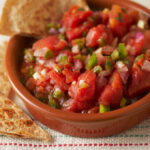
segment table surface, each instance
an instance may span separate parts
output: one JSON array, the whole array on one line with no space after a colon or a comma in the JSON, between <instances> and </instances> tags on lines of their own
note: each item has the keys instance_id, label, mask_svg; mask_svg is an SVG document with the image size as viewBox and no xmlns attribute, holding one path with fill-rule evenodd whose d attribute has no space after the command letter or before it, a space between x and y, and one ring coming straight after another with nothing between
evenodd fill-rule
<instances>
[{"instance_id":1,"label":"table surface","mask_svg":"<svg viewBox=\"0 0 150 150\"><path fill-rule=\"evenodd\" d=\"M38 141L31 140L27 140L12 138L0 135L0 150L5 150L3 149L10 150L29 150L27 149L34 150L39 150L37 149L44 150L79 150L77 149L86 150L101 150L99 149L106 150L150 150L150 117L137 126L123 133L109 137L99 138L87 138L89 139L83 138L79 138L73 137L59 133L50 129L43 125L38 122L37 123L45 129L52 135L54 139L54 143L46 143ZM26 110L22 102L21 102L17 96L12 93L11 96L19 106ZM133 0L135 1L142 4L143 5L150 8L150 0ZM6 38L10 38L8 37L0 36L0 40Z\"/></svg>"}]
</instances>

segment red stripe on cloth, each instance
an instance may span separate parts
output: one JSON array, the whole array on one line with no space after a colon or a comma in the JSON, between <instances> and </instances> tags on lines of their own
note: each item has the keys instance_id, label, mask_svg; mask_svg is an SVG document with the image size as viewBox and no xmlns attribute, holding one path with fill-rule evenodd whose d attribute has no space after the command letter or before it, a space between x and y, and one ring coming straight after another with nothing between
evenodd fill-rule
<instances>
[{"instance_id":1,"label":"red stripe on cloth","mask_svg":"<svg viewBox=\"0 0 150 150\"><path fill-rule=\"evenodd\" d=\"M104 144L100 143L93 143L85 144L87 143L81 144L82 143L78 144L53 144L47 145L43 144L45 145L38 144L40 145L34 144L30 144L14 143L0 143L0 146L12 146L27 147L49 147L47 146L52 147L71 147L75 146L75 147L79 146L90 147L88 146L100 147L104 146L105 147L119 146L118 147L126 146L124 147L129 146L133 146L131 147L136 146L147 146L150 144L148 143L118 143L120 144L114 143L116 144L110 143L102 143Z\"/></svg>"}]
</instances>

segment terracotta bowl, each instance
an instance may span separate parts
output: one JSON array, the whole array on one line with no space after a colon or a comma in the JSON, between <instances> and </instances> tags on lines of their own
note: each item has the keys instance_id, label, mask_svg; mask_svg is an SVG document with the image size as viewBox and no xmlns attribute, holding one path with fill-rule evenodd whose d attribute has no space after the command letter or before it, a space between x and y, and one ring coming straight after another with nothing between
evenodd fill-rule
<instances>
[{"instance_id":1,"label":"terracotta bowl","mask_svg":"<svg viewBox=\"0 0 150 150\"><path fill-rule=\"evenodd\" d=\"M42 103L29 93L27 89L24 87L20 81L20 76L19 69L23 54L23 50L28 47L30 47L32 43L35 39L32 35L19 34L13 36L10 40L8 46L6 54L6 65L8 76L12 86L21 99L22 99L30 113L38 120L52 129L69 135L81 137L100 137L107 136L119 133L123 131L131 128L146 118L150 115L150 94L148 94L139 100L135 103L120 109L102 114L82 114L64 111L55 109L47 105ZM126 0L122 1L116 0L89 0L88 2L90 7L93 8L111 7L112 4L118 4L122 6L137 10L145 13L150 16L150 10L147 9L135 3Z\"/></svg>"}]
</instances>

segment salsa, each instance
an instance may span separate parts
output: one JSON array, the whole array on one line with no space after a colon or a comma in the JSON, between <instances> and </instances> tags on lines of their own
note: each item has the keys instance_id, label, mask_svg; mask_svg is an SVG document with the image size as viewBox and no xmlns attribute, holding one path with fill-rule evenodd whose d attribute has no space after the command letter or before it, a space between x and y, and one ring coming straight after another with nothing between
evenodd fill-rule
<instances>
[{"instance_id":1,"label":"salsa","mask_svg":"<svg viewBox=\"0 0 150 150\"><path fill-rule=\"evenodd\" d=\"M58 109L80 113L102 113L124 107L132 103L132 100L136 100L149 90L150 86L150 39L149 18L145 15L135 10L125 9L117 5L113 5L111 9L106 8L100 11L85 10L77 6L74 6L65 13L59 25L52 23L48 24L48 34L45 38L35 41L32 47L24 50L24 58L21 67L21 80L26 87L37 99L50 106Z\"/></svg>"}]
</instances>

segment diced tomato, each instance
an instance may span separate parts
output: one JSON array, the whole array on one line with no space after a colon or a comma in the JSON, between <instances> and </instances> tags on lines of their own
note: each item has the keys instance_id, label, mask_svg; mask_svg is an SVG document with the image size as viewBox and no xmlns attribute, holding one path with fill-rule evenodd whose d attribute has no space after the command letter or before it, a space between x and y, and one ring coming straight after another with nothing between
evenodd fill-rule
<instances>
[{"instance_id":1,"label":"diced tomato","mask_svg":"<svg viewBox=\"0 0 150 150\"><path fill-rule=\"evenodd\" d=\"M34 91L34 90L36 86L35 80L33 78L29 78L26 82L26 86L31 92Z\"/></svg>"},{"instance_id":2,"label":"diced tomato","mask_svg":"<svg viewBox=\"0 0 150 150\"><path fill-rule=\"evenodd\" d=\"M63 110L73 111L74 112L79 112L85 109L89 109L90 108L94 105L93 102L80 102L73 99L70 99L66 101L63 105Z\"/></svg>"},{"instance_id":3,"label":"diced tomato","mask_svg":"<svg viewBox=\"0 0 150 150\"><path fill-rule=\"evenodd\" d=\"M132 31L130 32L129 32L122 37L121 42L125 43L126 45L129 39L134 39L136 35L136 32L138 31Z\"/></svg>"},{"instance_id":4,"label":"diced tomato","mask_svg":"<svg viewBox=\"0 0 150 150\"><path fill-rule=\"evenodd\" d=\"M100 37L106 38L102 36L107 33L105 33L106 31L105 30L105 26L103 25L99 25L96 27L94 27L90 29L86 37L86 46L89 47L95 47L99 45L98 40ZM104 40L106 40L105 38Z\"/></svg>"},{"instance_id":5,"label":"diced tomato","mask_svg":"<svg viewBox=\"0 0 150 150\"><path fill-rule=\"evenodd\" d=\"M143 33L139 32L137 32L135 38L132 38L128 39L127 44L127 46L126 46L129 52L129 55L134 56L136 56L142 53L144 42L144 37Z\"/></svg>"},{"instance_id":6,"label":"diced tomato","mask_svg":"<svg viewBox=\"0 0 150 150\"><path fill-rule=\"evenodd\" d=\"M113 5L111 10L109 14L109 25L110 29L114 32L113 33L119 37L122 37L128 30L129 24L130 26L130 20L129 22L130 18L129 20L130 17L121 7L117 5Z\"/></svg>"},{"instance_id":7,"label":"diced tomato","mask_svg":"<svg viewBox=\"0 0 150 150\"><path fill-rule=\"evenodd\" d=\"M85 33L87 33L90 28L94 25L94 22L90 20L88 21L85 22L87 23L82 23L82 24L74 28L72 28L66 29L66 34L69 41L70 41L77 38L81 38L84 34Z\"/></svg>"},{"instance_id":8,"label":"diced tomato","mask_svg":"<svg viewBox=\"0 0 150 150\"><path fill-rule=\"evenodd\" d=\"M97 77L96 84L96 93L95 91L96 95L96 97L97 99L100 95L102 91L106 85L108 81L108 80L105 76L101 75Z\"/></svg>"},{"instance_id":9,"label":"diced tomato","mask_svg":"<svg viewBox=\"0 0 150 150\"><path fill-rule=\"evenodd\" d=\"M107 32L106 36L107 34L106 42L107 44L111 44L113 42L114 38L112 31L111 32L110 28L106 28L106 34Z\"/></svg>"},{"instance_id":10,"label":"diced tomato","mask_svg":"<svg viewBox=\"0 0 150 150\"><path fill-rule=\"evenodd\" d=\"M53 87L52 85L47 85L45 88L46 92L49 93L52 91Z\"/></svg>"},{"instance_id":11,"label":"diced tomato","mask_svg":"<svg viewBox=\"0 0 150 150\"><path fill-rule=\"evenodd\" d=\"M131 65L128 63L130 63L128 59L130 58L126 59L125 59L124 63L123 61L119 61L117 62L115 68L116 66L116 69L119 74L123 84L126 85L129 77L130 71L128 65Z\"/></svg>"},{"instance_id":12,"label":"diced tomato","mask_svg":"<svg viewBox=\"0 0 150 150\"><path fill-rule=\"evenodd\" d=\"M148 61L149 63L149 57L148 57L150 50L148 50L146 54L143 57L136 60L133 65L131 73L131 76L128 87L128 97L132 97L131 98L139 95L142 94L142 93L150 88L150 77L149 64L147 67L148 67L146 70L145 61Z\"/></svg>"},{"instance_id":13,"label":"diced tomato","mask_svg":"<svg viewBox=\"0 0 150 150\"><path fill-rule=\"evenodd\" d=\"M100 113L99 112L99 106L96 106L94 107L90 109L89 109L87 113L90 114Z\"/></svg>"},{"instance_id":14,"label":"diced tomato","mask_svg":"<svg viewBox=\"0 0 150 150\"><path fill-rule=\"evenodd\" d=\"M149 90L150 86L150 72L148 71L142 71L138 69L133 69L132 72L131 77L128 88L128 97L132 98L141 94L145 91Z\"/></svg>"},{"instance_id":15,"label":"diced tomato","mask_svg":"<svg viewBox=\"0 0 150 150\"><path fill-rule=\"evenodd\" d=\"M102 22L102 23L106 25L108 23L109 19L109 13L110 13L109 9L105 8L107 9L105 9L101 12L100 13L101 18Z\"/></svg>"},{"instance_id":16,"label":"diced tomato","mask_svg":"<svg viewBox=\"0 0 150 150\"><path fill-rule=\"evenodd\" d=\"M65 68L62 73L65 75L66 79L66 83L70 83L77 80L78 76L79 76L79 72L77 71L74 72L67 68Z\"/></svg>"},{"instance_id":17,"label":"diced tomato","mask_svg":"<svg viewBox=\"0 0 150 150\"><path fill-rule=\"evenodd\" d=\"M46 87L47 83L47 82L37 79L36 82L36 86L40 86L38 87L42 86L40 87Z\"/></svg>"},{"instance_id":18,"label":"diced tomato","mask_svg":"<svg viewBox=\"0 0 150 150\"><path fill-rule=\"evenodd\" d=\"M64 103L63 104L62 109L65 110L76 112L80 112L79 111L77 107L76 101L74 99L70 99L68 100Z\"/></svg>"},{"instance_id":19,"label":"diced tomato","mask_svg":"<svg viewBox=\"0 0 150 150\"><path fill-rule=\"evenodd\" d=\"M33 44L33 48L34 50L38 49L47 48L53 51L54 52L55 52L59 51L63 49L68 45L66 41L64 40L59 39L58 36L59 35L52 35L54 36L50 36L43 39L39 40Z\"/></svg>"},{"instance_id":20,"label":"diced tomato","mask_svg":"<svg viewBox=\"0 0 150 150\"><path fill-rule=\"evenodd\" d=\"M44 62L43 66L47 68L49 70L53 69L53 68L55 64L55 59L51 58L51 59L44 60ZM42 66L42 65L41 64L41 66Z\"/></svg>"},{"instance_id":21,"label":"diced tomato","mask_svg":"<svg viewBox=\"0 0 150 150\"><path fill-rule=\"evenodd\" d=\"M62 20L62 24L66 29L68 28L72 28L76 27L90 16L92 16L93 12L90 10L86 11L81 8L78 6L74 6L70 8L71 9L67 11L69 12L66 12L63 19Z\"/></svg>"},{"instance_id":22,"label":"diced tomato","mask_svg":"<svg viewBox=\"0 0 150 150\"><path fill-rule=\"evenodd\" d=\"M118 72L114 72L110 78L109 82L102 92L98 100L99 102L100 103L104 105L111 105L113 107L118 107L120 104L121 98L122 100L123 92L123 87L122 82L120 76Z\"/></svg>"},{"instance_id":23,"label":"diced tomato","mask_svg":"<svg viewBox=\"0 0 150 150\"><path fill-rule=\"evenodd\" d=\"M90 101L92 101L94 97L95 92L96 80L96 76L93 72L93 70L89 71L87 71L79 76L78 81L74 84L72 83L71 87L69 89L69 95L74 99L81 102ZM82 81L87 85L86 87L82 87L82 85L80 84Z\"/></svg>"},{"instance_id":24,"label":"diced tomato","mask_svg":"<svg viewBox=\"0 0 150 150\"><path fill-rule=\"evenodd\" d=\"M132 75L132 71L133 69L140 70L141 70L144 60L145 56L138 58L136 58L132 67L131 73ZM138 56L137 55L137 57L138 57Z\"/></svg>"},{"instance_id":25,"label":"diced tomato","mask_svg":"<svg viewBox=\"0 0 150 150\"><path fill-rule=\"evenodd\" d=\"M124 63L127 65L129 72L131 72L132 66L134 62L135 58L134 56L128 56L124 59Z\"/></svg>"},{"instance_id":26,"label":"diced tomato","mask_svg":"<svg viewBox=\"0 0 150 150\"><path fill-rule=\"evenodd\" d=\"M88 33L86 37L86 46L89 47L95 47L100 45L98 40L101 38L103 38L104 42L103 40L104 43L103 44L105 45L107 41L107 43L111 43L113 39L113 36L110 30L103 25L101 24L96 27L91 28Z\"/></svg>"},{"instance_id":27,"label":"diced tomato","mask_svg":"<svg viewBox=\"0 0 150 150\"><path fill-rule=\"evenodd\" d=\"M126 65L121 68L117 69L118 73L119 72L121 80L122 80L123 84L127 84L127 83L129 76L129 71L127 66Z\"/></svg>"},{"instance_id":28,"label":"diced tomato","mask_svg":"<svg viewBox=\"0 0 150 150\"><path fill-rule=\"evenodd\" d=\"M59 52L58 56L61 55L59 56L64 55L73 57L73 53L69 50L65 49L65 50Z\"/></svg>"},{"instance_id":29,"label":"diced tomato","mask_svg":"<svg viewBox=\"0 0 150 150\"><path fill-rule=\"evenodd\" d=\"M47 94L48 94L46 90L45 91L45 87L40 86L36 86L34 90L35 90L35 96L38 98L42 98L47 99Z\"/></svg>"},{"instance_id":30,"label":"diced tomato","mask_svg":"<svg viewBox=\"0 0 150 150\"><path fill-rule=\"evenodd\" d=\"M106 57L101 54L102 53L96 53L97 59L97 64L101 66L103 66L104 65L106 61Z\"/></svg>"},{"instance_id":31,"label":"diced tomato","mask_svg":"<svg viewBox=\"0 0 150 150\"><path fill-rule=\"evenodd\" d=\"M68 90L69 86L65 81L65 77L61 74L57 73L55 70L51 70L50 73L50 77L54 82L57 86L63 90L66 90L64 91Z\"/></svg>"},{"instance_id":32,"label":"diced tomato","mask_svg":"<svg viewBox=\"0 0 150 150\"><path fill-rule=\"evenodd\" d=\"M105 55L111 55L111 54L114 50L115 49L111 46L107 45L103 47L102 48L102 54Z\"/></svg>"}]
</instances>

